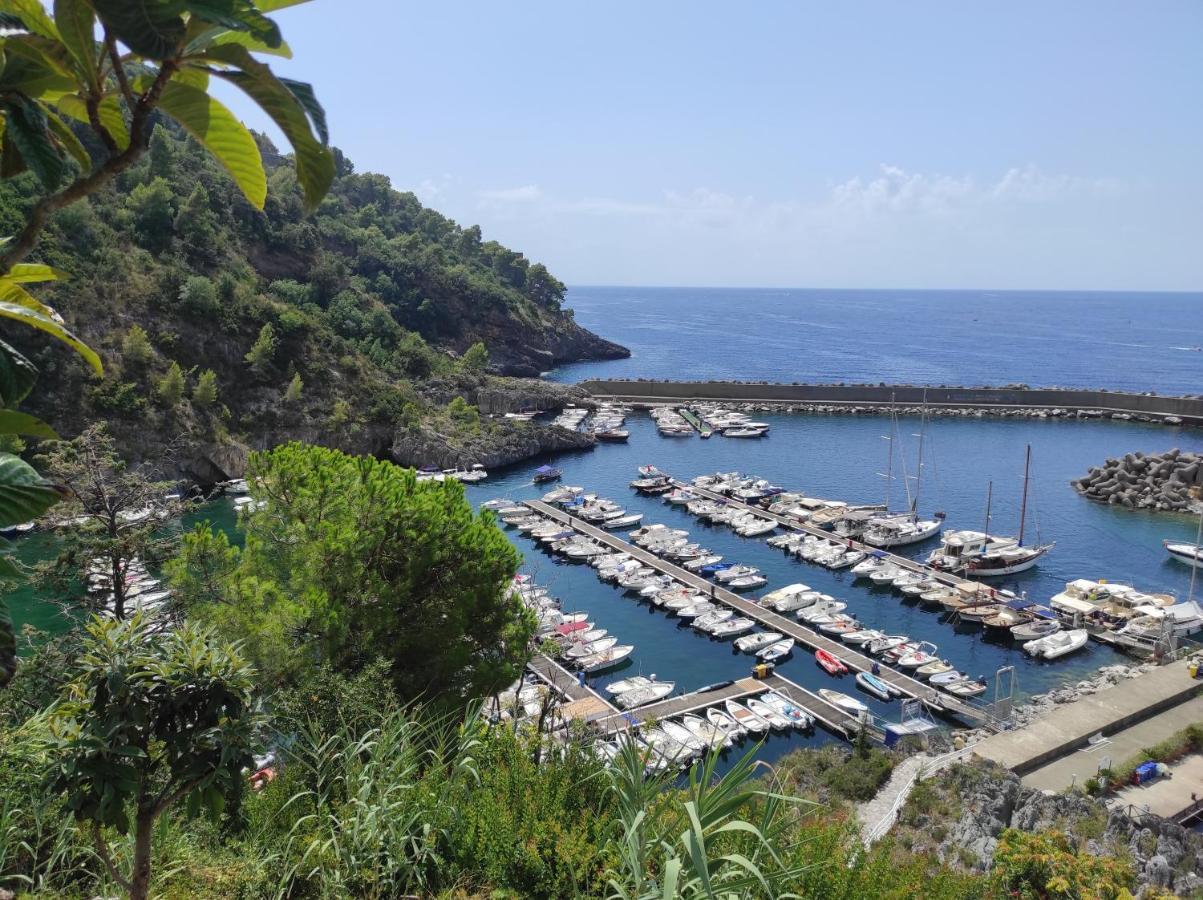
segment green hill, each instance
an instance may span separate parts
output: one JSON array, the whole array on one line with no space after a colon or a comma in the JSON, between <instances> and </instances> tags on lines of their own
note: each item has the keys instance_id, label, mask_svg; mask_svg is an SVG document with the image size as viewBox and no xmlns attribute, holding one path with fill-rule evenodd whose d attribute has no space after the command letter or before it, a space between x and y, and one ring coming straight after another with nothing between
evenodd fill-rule
<instances>
[{"instance_id":1,"label":"green hill","mask_svg":"<svg viewBox=\"0 0 1203 900\"><path fill-rule=\"evenodd\" d=\"M305 217L291 161L260 138L270 191L263 213L252 208L212 158L179 132L159 125L147 156L99 194L58 214L38 245L38 258L67 272L69 279L39 291L103 357L107 375L99 381L57 346L23 344L43 372L31 407L69 436L91 419L106 419L134 459L171 457L173 471L207 481L240 471L246 450L296 438L391 457L402 463L506 462L561 445L577 446L579 438L488 419L488 413L561 403L565 392L545 383L499 376L531 376L567 360L624 356L628 351L581 328L561 306L565 288L545 267L425 207L410 193L397 192L381 174L358 174L340 153L336 183L316 214ZM0 233L15 232L36 191L30 175L0 185ZM490 351L487 367L457 358L479 340Z\"/></svg>"}]
</instances>

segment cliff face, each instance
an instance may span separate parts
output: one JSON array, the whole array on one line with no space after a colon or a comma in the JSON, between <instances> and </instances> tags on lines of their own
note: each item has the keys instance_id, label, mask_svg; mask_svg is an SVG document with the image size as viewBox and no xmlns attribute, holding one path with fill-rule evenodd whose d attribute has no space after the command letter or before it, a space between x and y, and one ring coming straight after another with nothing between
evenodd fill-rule
<instances>
[{"instance_id":1,"label":"cliff face","mask_svg":"<svg viewBox=\"0 0 1203 900\"><path fill-rule=\"evenodd\" d=\"M270 193L264 212L253 210L214 161L183 134L159 127L146 157L99 194L59 213L43 236L36 255L65 273L67 280L35 289L104 360L105 377L97 380L68 351L25 333L11 336L42 371L27 407L69 438L90 421L107 420L131 461L158 463L164 472L208 481L239 474L247 452L296 438L415 464L508 463L540 452L588 445L588 440L490 417L519 409L546 409L583 399L578 390L503 375L534 376L564 361L625 355L627 351L580 327L562 306L565 288L545 267L422 206L413 195L393 190L384 176L357 173L340 153L337 180L316 214L304 216L290 160L265 151ZM0 233L15 233L37 191L29 175L0 183ZM217 401L192 396L200 375L210 369L216 377ZM489 358L461 357L477 342L484 342ZM173 372L183 391L163 387Z\"/></svg>"}]
</instances>

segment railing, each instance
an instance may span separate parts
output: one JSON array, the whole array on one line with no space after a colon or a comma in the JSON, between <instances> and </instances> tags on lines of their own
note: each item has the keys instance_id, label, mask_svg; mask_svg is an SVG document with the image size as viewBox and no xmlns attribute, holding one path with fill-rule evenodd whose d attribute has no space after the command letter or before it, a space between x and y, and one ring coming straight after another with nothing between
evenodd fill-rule
<instances>
[{"instance_id":1,"label":"railing","mask_svg":"<svg viewBox=\"0 0 1203 900\"><path fill-rule=\"evenodd\" d=\"M876 824L862 832L862 840L866 847L870 846L882 837L892 828L915 785L924 778L935 774L954 762L964 758L973 752L973 744L960 749L925 761L900 788L898 794L890 808Z\"/></svg>"}]
</instances>

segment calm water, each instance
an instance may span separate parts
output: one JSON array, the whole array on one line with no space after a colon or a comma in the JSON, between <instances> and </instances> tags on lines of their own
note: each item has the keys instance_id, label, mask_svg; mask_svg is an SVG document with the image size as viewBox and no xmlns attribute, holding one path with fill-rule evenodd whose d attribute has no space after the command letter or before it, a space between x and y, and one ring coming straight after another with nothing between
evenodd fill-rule
<instances>
[{"instance_id":1,"label":"calm water","mask_svg":"<svg viewBox=\"0 0 1203 900\"><path fill-rule=\"evenodd\" d=\"M873 627L931 641L958 667L974 675L990 675L1003 664L1017 667L1020 693L1032 694L1084 678L1100 665L1129 661L1100 645L1053 663L1034 663L1015 646L987 642L980 631L957 631L937 614L902 602L895 593L852 582L851 576L790 558L757 539L741 539L724 527L702 525L682 509L634 493L628 486L638 465L652 463L684 479L708 472L739 470L818 495L865 502L883 498L885 453L881 418L770 416L771 436L759 441L660 438L649 418L639 415L629 418L630 444L600 446L593 452L557 458L567 484L580 484L647 514L645 523L660 521L682 529L729 560L758 565L770 580L763 591L800 581L849 603L849 610ZM929 424L923 511L944 510L950 527L981 527L987 481L994 480L993 527L1012 534L1018 519L1024 448L1030 441L1034 454L1029 535L1038 521L1040 537L1058 545L1035 570L997 582L1045 601L1076 576L1133 582L1141 588L1187 594L1190 570L1166 558L1160 543L1165 537L1193 538L1195 525L1191 519L1125 511L1085 501L1067 483L1093 462L1132 449L1203 448L1203 434L1126 424L948 419ZM519 532L506 532L526 557L526 570L561 597L565 609L588 610L591 619L636 649L625 668L597 677L598 686L635 673L653 673L685 690L749 673L752 658L679 625L675 619L597 579L592 568L548 555ZM868 700L881 715L897 717L897 706L869 700L846 677L841 686L817 667L812 657L799 651L780 667L783 674L808 687L837 687ZM476 504L493 497L535 498L545 491L529 482L535 464L500 473L467 491ZM773 757L795 746L828 740L821 732L813 737L774 738L767 752ZM910 473L914 473L916 419L901 425ZM901 550L924 556L933 542Z\"/></svg>"},{"instance_id":2,"label":"calm water","mask_svg":"<svg viewBox=\"0 0 1203 900\"><path fill-rule=\"evenodd\" d=\"M1121 389L1175 394L1203 392L1203 294L1044 292L790 290L580 287L569 290L568 302L581 324L631 349L630 359L568 365L550 374L556 380L573 382L593 377L941 384L973 386L1024 383L1031 385Z\"/></svg>"}]
</instances>

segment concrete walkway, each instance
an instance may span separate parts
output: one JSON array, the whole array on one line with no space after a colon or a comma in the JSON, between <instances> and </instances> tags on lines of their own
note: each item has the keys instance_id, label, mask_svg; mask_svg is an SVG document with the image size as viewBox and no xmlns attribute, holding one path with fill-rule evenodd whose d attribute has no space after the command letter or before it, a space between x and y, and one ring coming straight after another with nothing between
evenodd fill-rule
<instances>
[{"instance_id":1,"label":"concrete walkway","mask_svg":"<svg viewBox=\"0 0 1203 900\"><path fill-rule=\"evenodd\" d=\"M1070 703L1058 706L1048 715L1024 727L992 736L976 745L976 755L993 760L1023 776L1088 745L1089 738L1099 733L1110 736L1182 705L1203 692L1203 679L1190 679L1186 660L1180 660ZM1178 728L1198 719L1177 713ZM1156 741L1144 739L1137 748Z\"/></svg>"},{"instance_id":2,"label":"concrete walkway","mask_svg":"<svg viewBox=\"0 0 1203 900\"><path fill-rule=\"evenodd\" d=\"M859 804L854 812L861 827L862 836L867 845L876 835L875 831L888 817L890 826L896 816L900 798L905 798L913 787L915 778L930 758L923 754L918 754L905 759L894 768L887 782L871 800Z\"/></svg>"},{"instance_id":3,"label":"concrete walkway","mask_svg":"<svg viewBox=\"0 0 1203 900\"><path fill-rule=\"evenodd\" d=\"M1191 795L1203 797L1203 755L1196 754L1184 758L1171 767L1172 777L1163 777L1139 786L1130 786L1116 793L1112 806L1122 806L1133 805L1165 818L1172 818L1192 804Z\"/></svg>"},{"instance_id":4,"label":"concrete walkway","mask_svg":"<svg viewBox=\"0 0 1203 900\"><path fill-rule=\"evenodd\" d=\"M1022 779L1025 786L1041 790L1062 791L1076 783L1079 787L1101 767L1118 765L1138 753L1144 748L1160 742L1192 722L1203 721L1203 696L1199 696L1129 727L1108 736L1107 740L1094 747L1076 750L1026 774ZM1203 794L1203 784L1193 783L1183 791L1186 779L1178 782L1180 796L1187 799L1180 808L1188 804L1191 790Z\"/></svg>"}]
</instances>

